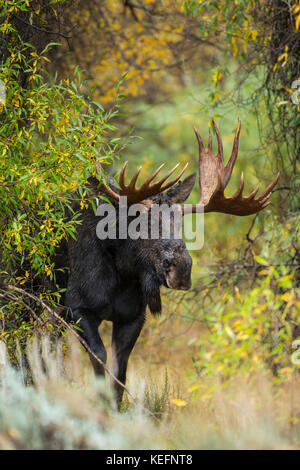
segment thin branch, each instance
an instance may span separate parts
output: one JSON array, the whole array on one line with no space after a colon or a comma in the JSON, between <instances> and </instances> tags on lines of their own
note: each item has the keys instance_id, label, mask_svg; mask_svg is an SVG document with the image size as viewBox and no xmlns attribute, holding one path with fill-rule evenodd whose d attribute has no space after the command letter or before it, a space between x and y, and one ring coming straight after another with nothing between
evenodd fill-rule
<instances>
[{"instance_id":1,"label":"thin branch","mask_svg":"<svg viewBox=\"0 0 300 470\"><path fill-rule=\"evenodd\" d=\"M60 32L56 31L51 31L37 26L27 21L15 14L13 16L19 20L20 21L36 30L41 32L45 32L45 33L59 36L63 37L65 39L71 39L71 36L68 36Z\"/></svg>"}]
</instances>

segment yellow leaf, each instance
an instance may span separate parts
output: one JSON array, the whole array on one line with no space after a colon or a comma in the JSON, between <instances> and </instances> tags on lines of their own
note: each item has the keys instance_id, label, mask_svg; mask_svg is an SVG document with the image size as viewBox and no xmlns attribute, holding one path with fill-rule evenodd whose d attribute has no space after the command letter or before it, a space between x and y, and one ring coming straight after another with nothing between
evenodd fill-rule
<instances>
[{"instance_id":1,"label":"yellow leaf","mask_svg":"<svg viewBox=\"0 0 300 470\"><path fill-rule=\"evenodd\" d=\"M216 83L222 78L223 74L221 72L215 71L212 77L212 81L215 83Z\"/></svg>"},{"instance_id":2,"label":"yellow leaf","mask_svg":"<svg viewBox=\"0 0 300 470\"><path fill-rule=\"evenodd\" d=\"M234 57L236 57L238 52L238 49L236 43L236 38L232 38L232 43L233 53Z\"/></svg>"},{"instance_id":3,"label":"yellow leaf","mask_svg":"<svg viewBox=\"0 0 300 470\"><path fill-rule=\"evenodd\" d=\"M295 25L297 32L299 30L300 22L300 15L298 15L296 19Z\"/></svg>"},{"instance_id":4,"label":"yellow leaf","mask_svg":"<svg viewBox=\"0 0 300 470\"><path fill-rule=\"evenodd\" d=\"M291 9L292 9L293 13L294 14L298 13L300 10L300 5L294 4Z\"/></svg>"},{"instance_id":5,"label":"yellow leaf","mask_svg":"<svg viewBox=\"0 0 300 470\"><path fill-rule=\"evenodd\" d=\"M258 35L258 31L256 30L252 30L251 32L251 36L253 41L256 41L256 39Z\"/></svg>"},{"instance_id":6,"label":"yellow leaf","mask_svg":"<svg viewBox=\"0 0 300 470\"><path fill-rule=\"evenodd\" d=\"M179 399L172 399L171 402L177 406L179 407L183 407L187 405L187 402L184 400L177 398Z\"/></svg>"},{"instance_id":7,"label":"yellow leaf","mask_svg":"<svg viewBox=\"0 0 300 470\"><path fill-rule=\"evenodd\" d=\"M280 62L284 60L285 61L287 61L288 55L286 52L282 54L278 57L278 62Z\"/></svg>"},{"instance_id":8,"label":"yellow leaf","mask_svg":"<svg viewBox=\"0 0 300 470\"><path fill-rule=\"evenodd\" d=\"M198 384L194 385L188 388L188 392L191 393L196 390L200 387L200 385L196 385Z\"/></svg>"},{"instance_id":9,"label":"yellow leaf","mask_svg":"<svg viewBox=\"0 0 300 470\"><path fill-rule=\"evenodd\" d=\"M258 275L262 275L260 276L264 275L268 275L269 273L269 271L267 270L263 270L259 272Z\"/></svg>"},{"instance_id":10,"label":"yellow leaf","mask_svg":"<svg viewBox=\"0 0 300 470\"><path fill-rule=\"evenodd\" d=\"M241 300L241 298L238 287L236 286L234 286L235 294L235 296L237 300Z\"/></svg>"},{"instance_id":11,"label":"yellow leaf","mask_svg":"<svg viewBox=\"0 0 300 470\"><path fill-rule=\"evenodd\" d=\"M286 293L284 294L279 298L287 302L291 302L293 299L294 298L290 295L292 294Z\"/></svg>"}]
</instances>

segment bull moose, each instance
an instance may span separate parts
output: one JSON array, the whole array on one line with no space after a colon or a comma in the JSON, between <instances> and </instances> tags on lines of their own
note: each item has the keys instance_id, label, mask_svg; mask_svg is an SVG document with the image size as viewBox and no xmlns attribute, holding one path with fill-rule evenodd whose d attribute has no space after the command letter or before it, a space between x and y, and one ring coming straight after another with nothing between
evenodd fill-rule
<instances>
[{"instance_id":1,"label":"bull moose","mask_svg":"<svg viewBox=\"0 0 300 470\"><path fill-rule=\"evenodd\" d=\"M72 318L80 327L82 337L93 353L104 363L106 362L106 350L99 334L98 328L103 320L113 322L112 343L114 358L113 372L120 382L125 384L128 359L143 327L147 305L154 316L161 312L160 287L188 290L191 286L191 276L192 260L182 239L175 238L165 239L161 237L157 239L98 239L96 229L99 218L90 207L81 211L82 224L78 228L76 240L70 238L61 246L56 258L56 267L68 266L68 277L61 282L66 288L63 303L72 314ZM243 196L244 179L242 174L239 187L233 197L226 197L223 192L229 181L237 156L241 123L239 119L231 156L226 166L224 162L222 140L216 123L212 121L218 144L217 156L212 155L212 134L210 130L208 146L205 147L198 131L194 128L199 147L199 183L201 196L198 204L182 204L188 197L195 183L196 173L192 174L182 181L180 179L187 165L171 180L167 181L176 171L178 164L157 182L153 181L161 169L162 165L137 189L136 184L141 168L138 169L128 184L125 183L126 161L120 173L118 185L110 178L99 180L95 176L88 179L92 194L105 196L115 207L118 220L118 204L121 196L126 196L128 205L139 203L143 205L150 215L153 204L176 205L183 215L195 213L199 211L223 213L244 216L259 212L268 205L272 191L278 180L279 174L260 196L256 198L258 187L247 196ZM90 354L91 361L96 374L105 374L102 365ZM122 402L123 388L118 383L114 383L118 406Z\"/></svg>"}]
</instances>

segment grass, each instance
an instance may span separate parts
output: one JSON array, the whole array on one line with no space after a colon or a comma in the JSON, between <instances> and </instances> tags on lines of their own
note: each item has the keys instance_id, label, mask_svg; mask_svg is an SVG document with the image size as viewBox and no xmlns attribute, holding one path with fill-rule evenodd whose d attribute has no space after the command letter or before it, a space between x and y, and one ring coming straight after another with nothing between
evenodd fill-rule
<instances>
[{"instance_id":1,"label":"grass","mask_svg":"<svg viewBox=\"0 0 300 470\"><path fill-rule=\"evenodd\" d=\"M0 380L0 449L296 449L300 447L300 398L299 394L300 378L295 374L293 381L276 386L270 376L258 372L249 378L237 374L231 381L230 386L224 386L219 378L203 378L201 390L211 389L211 380L215 381L213 394L188 392L186 388L189 381L184 372L177 374L167 363L153 366L142 364L141 355L133 354L129 370L128 387L137 398L137 403L125 399L122 413L117 412L107 383L95 379L83 353L75 339L69 339L68 355L51 351L48 339L44 336L41 349L35 341L29 351L30 367L34 381L33 385L25 387L17 374L5 360L5 345L1 343ZM138 351L149 350L144 337L137 347ZM158 422L146 414L144 406L156 415ZM183 359L187 353L181 351Z\"/></svg>"}]
</instances>

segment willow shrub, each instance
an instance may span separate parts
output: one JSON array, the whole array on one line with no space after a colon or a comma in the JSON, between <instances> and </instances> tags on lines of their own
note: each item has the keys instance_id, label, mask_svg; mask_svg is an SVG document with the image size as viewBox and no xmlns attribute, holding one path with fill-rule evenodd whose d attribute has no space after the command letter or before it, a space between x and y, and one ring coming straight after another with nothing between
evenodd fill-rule
<instances>
[{"instance_id":1,"label":"willow shrub","mask_svg":"<svg viewBox=\"0 0 300 470\"><path fill-rule=\"evenodd\" d=\"M9 294L5 287L8 283L19 286L26 292L31 292L34 284L40 288L39 298L53 304L59 300L60 292L47 292L48 281L55 285L55 274L53 255L57 247L66 236L75 237L79 214L72 210L73 198L78 197L82 209L86 203L85 198L87 191L85 183L88 177L95 172L95 162L110 163L117 154L120 146L120 139L113 135L114 127L110 121L120 112L119 99L113 108L106 110L89 96L88 82L82 80L80 71L75 69L73 79L56 79L48 75L45 69L50 51L54 44L49 43L40 54L33 45L23 41L10 19L12 15L9 1L3 8L8 9L1 30L6 42L6 60L1 64L0 79L5 87L7 101L0 106L1 127L0 132L0 232L0 257L1 300L2 333L13 351L15 339L23 339L34 326L34 321L25 321L24 310L25 302L29 313L33 302L24 294ZM14 13L29 9L27 1L14 2ZM66 211L74 215L66 219Z\"/></svg>"}]
</instances>

